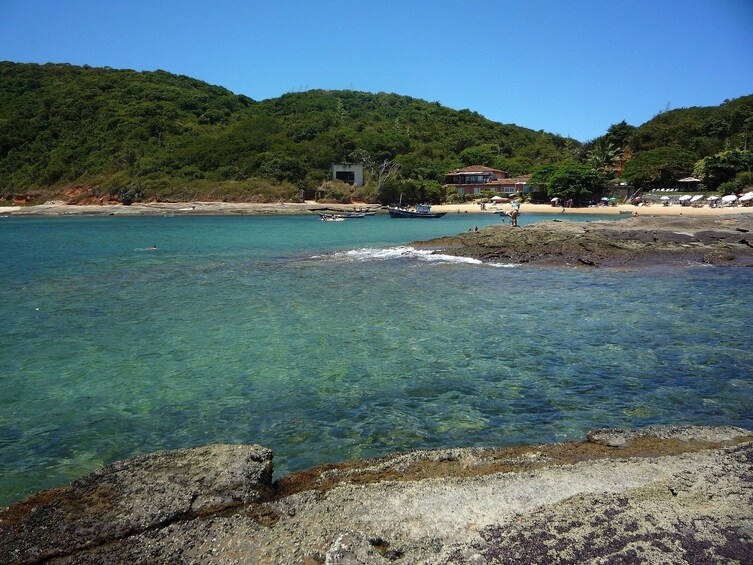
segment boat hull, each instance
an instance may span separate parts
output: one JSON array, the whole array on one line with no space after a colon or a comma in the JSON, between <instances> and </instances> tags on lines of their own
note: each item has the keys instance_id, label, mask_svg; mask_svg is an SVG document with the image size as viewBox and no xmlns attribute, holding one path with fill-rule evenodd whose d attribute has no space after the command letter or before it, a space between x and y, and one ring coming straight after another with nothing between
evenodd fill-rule
<instances>
[{"instance_id":1,"label":"boat hull","mask_svg":"<svg viewBox=\"0 0 753 565\"><path fill-rule=\"evenodd\" d=\"M395 208L388 207L388 212L392 218L419 218L426 219L439 218L445 215L447 212L436 213L438 212L419 212Z\"/></svg>"}]
</instances>

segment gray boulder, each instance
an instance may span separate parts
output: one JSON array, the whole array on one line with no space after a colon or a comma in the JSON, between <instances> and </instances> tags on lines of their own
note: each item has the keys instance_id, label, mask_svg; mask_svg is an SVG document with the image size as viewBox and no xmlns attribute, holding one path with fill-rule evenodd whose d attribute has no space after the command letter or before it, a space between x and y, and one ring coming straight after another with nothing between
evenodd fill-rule
<instances>
[{"instance_id":1,"label":"gray boulder","mask_svg":"<svg viewBox=\"0 0 753 565\"><path fill-rule=\"evenodd\" d=\"M267 500L272 494L272 450L256 445L212 445L206 447L157 452L114 463L73 482L70 487L45 491L0 512L0 552L10 563L21 563L65 555L162 526L180 520L208 514L244 504Z\"/></svg>"}]
</instances>

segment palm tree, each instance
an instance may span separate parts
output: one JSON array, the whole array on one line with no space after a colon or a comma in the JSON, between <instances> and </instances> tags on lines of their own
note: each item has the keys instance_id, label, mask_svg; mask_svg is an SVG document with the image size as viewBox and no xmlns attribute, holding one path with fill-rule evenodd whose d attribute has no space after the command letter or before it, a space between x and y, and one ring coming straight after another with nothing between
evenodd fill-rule
<instances>
[{"instance_id":1,"label":"palm tree","mask_svg":"<svg viewBox=\"0 0 753 565\"><path fill-rule=\"evenodd\" d=\"M612 143L608 143L605 138L599 138L594 144L588 154L587 161L590 166L595 169L605 171L612 170L617 163L622 159L622 149L613 145Z\"/></svg>"}]
</instances>

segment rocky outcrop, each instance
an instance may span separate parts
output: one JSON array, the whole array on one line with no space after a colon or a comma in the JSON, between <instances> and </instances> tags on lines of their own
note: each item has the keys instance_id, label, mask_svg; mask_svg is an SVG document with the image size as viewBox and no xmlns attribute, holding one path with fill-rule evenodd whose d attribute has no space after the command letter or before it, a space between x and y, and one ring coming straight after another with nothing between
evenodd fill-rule
<instances>
[{"instance_id":1,"label":"rocky outcrop","mask_svg":"<svg viewBox=\"0 0 753 565\"><path fill-rule=\"evenodd\" d=\"M574 222L554 220L542 222L518 228L505 224L490 227L477 232L472 232L411 244L419 247L436 249L442 253L475 258L488 262L582 267L587 266L620 267L665 264L680 265L701 264L753 266L753 218L750 214L724 217L635 217L620 221Z\"/></svg>"},{"instance_id":2,"label":"rocky outcrop","mask_svg":"<svg viewBox=\"0 0 753 565\"><path fill-rule=\"evenodd\" d=\"M17 563L38 562L53 557L69 555L173 524L180 521L227 510L240 505L269 499L272 492L272 451L259 446L215 445L206 447L153 453L110 465L72 483L69 488L42 492L0 513L0 554Z\"/></svg>"},{"instance_id":3,"label":"rocky outcrop","mask_svg":"<svg viewBox=\"0 0 753 565\"><path fill-rule=\"evenodd\" d=\"M753 433L738 428L662 427L639 430L601 430L589 434L589 441L495 449L456 449L410 452L389 457L318 467L270 483L271 452L257 446L219 446L154 454L115 464L72 484L69 488L44 492L0 512L0 553L11 563L325 563L510 563L561 562L750 563L753 555Z\"/></svg>"}]
</instances>

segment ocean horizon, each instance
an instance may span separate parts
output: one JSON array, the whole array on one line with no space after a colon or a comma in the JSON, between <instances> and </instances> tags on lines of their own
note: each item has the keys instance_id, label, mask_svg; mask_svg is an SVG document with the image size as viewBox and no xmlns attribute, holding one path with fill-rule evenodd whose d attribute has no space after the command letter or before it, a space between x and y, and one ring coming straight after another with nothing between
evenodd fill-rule
<instances>
[{"instance_id":1,"label":"ocean horizon","mask_svg":"<svg viewBox=\"0 0 753 565\"><path fill-rule=\"evenodd\" d=\"M66 483L114 461L151 451L223 443L257 443L275 450L275 477L316 465L416 449L469 446L488 447L583 439L587 431L603 427L637 427L655 424L736 425L753 429L753 352L749 340L753 317L753 270L709 267L614 270L492 265L412 248L409 243L500 223L496 215L449 214L439 220L404 220L378 216L330 224L309 216L0 218L0 239L5 250L0 275L0 507L37 491ZM558 216L523 214L521 225ZM606 218L585 216L568 220L589 221Z\"/></svg>"}]
</instances>

